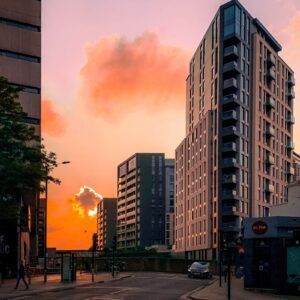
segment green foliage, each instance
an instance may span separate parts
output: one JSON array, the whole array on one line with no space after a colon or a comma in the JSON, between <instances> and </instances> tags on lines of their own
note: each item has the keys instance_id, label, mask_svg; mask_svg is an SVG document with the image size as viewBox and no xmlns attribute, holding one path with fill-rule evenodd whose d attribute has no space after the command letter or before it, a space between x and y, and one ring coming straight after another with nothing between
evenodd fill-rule
<instances>
[{"instance_id":1,"label":"green foliage","mask_svg":"<svg viewBox=\"0 0 300 300\"><path fill-rule=\"evenodd\" d=\"M24 192L33 191L38 193L46 187L42 182L51 181L60 184L59 180L50 176L51 171L57 166L56 158L56 154L51 152L48 154L41 142L40 136L36 135L34 127L23 122L26 115L23 111L18 99L18 94L20 90L8 84L7 80L0 76L0 210L6 206L5 202L18 203L20 197Z\"/></svg>"}]
</instances>

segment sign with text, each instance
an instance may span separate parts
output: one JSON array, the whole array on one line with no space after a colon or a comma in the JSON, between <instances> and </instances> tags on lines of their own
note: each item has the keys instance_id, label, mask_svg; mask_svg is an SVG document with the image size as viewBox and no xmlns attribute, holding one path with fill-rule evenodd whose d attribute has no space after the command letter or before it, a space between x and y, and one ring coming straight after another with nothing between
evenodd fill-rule
<instances>
[{"instance_id":1,"label":"sign with text","mask_svg":"<svg viewBox=\"0 0 300 300\"><path fill-rule=\"evenodd\" d=\"M260 235L266 233L268 229L268 226L265 222L261 221L256 221L252 226L252 231L256 234Z\"/></svg>"}]
</instances>

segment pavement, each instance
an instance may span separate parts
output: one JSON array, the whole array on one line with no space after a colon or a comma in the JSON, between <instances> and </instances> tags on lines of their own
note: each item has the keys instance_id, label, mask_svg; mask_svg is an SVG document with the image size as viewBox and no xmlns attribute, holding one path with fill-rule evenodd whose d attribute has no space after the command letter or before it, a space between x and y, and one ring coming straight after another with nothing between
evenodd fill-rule
<instances>
[{"instance_id":1,"label":"pavement","mask_svg":"<svg viewBox=\"0 0 300 300\"><path fill-rule=\"evenodd\" d=\"M93 283L91 273L84 273L80 274L78 271L77 276L77 281L68 283L61 282L60 275L48 275L47 283L44 283L44 279L43 275L34 277L31 279L31 283L28 290L25 290L25 286L21 279L19 287L16 291L14 288L16 284L16 280L14 279L5 280L0 286L0 300L12 299L13 298L17 299L28 298L28 296L57 291L64 291L70 289L74 289L78 287L82 287L92 285L96 283L100 283L121 280L132 276L131 273L124 272L119 274L113 278L112 277L111 273L105 272L95 274ZM27 283L29 278L26 278Z\"/></svg>"},{"instance_id":2,"label":"pavement","mask_svg":"<svg viewBox=\"0 0 300 300\"><path fill-rule=\"evenodd\" d=\"M264 292L260 291L246 290L244 288L244 283L243 279L238 279L232 276L231 283L232 283L231 288L231 300L275 300L279 299L286 300L292 300L297 299L299 300L299 296L290 296L276 295L273 293L265 291ZM223 279L222 283L222 287L219 286L219 280L215 279L210 285L207 285L193 291L187 295L186 299L199 300L227 300L227 283L225 283Z\"/></svg>"}]
</instances>

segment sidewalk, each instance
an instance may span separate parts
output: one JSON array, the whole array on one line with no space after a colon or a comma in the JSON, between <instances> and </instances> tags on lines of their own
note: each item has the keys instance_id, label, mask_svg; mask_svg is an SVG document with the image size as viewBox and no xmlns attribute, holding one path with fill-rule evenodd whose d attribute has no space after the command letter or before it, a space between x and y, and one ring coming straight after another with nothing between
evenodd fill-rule
<instances>
[{"instance_id":1,"label":"sidewalk","mask_svg":"<svg viewBox=\"0 0 300 300\"><path fill-rule=\"evenodd\" d=\"M237 279L234 277L232 277L231 294L231 300L272 300L276 299L280 300L295 300L300 298L296 296L287 296L277 295L269 293L266 293L255 291L244 290L243 283L243 279ZM224 279L222 277L222 287L219 287L219 280L217 279L210 285L192 292L189 296L190 299L197 300L227 300L227 283L224 283Z\"/></svg>"},{"instance_id":2,"label":"sidewalk","mask_svg":"<svg viewBox=\"0 0 300 300\"><path fill-rule=\"evenodd\" d=\"M94 283L92 281L92 277L90 273L85 273L81 274L78 272L76 282L64 283L60 282L60 275L48 275L47 283L43 283L44 277L42 276L33 277L30 285L29 290L25 290L24 282L20 281L18 291L14 289L16 282L16 280L12 279L4 281L0 287L0 300L11 299L9 298L19 297L37 294L53 291L72 289L81 286L92 285L96 283L100 283L115 280L119 280L131 276L131 273L122 272L117 276L113 279L111 273L106 272L100 273L95 274ZM28 283L28 279L26 278L26 279Z\"/></svg>"}]
</instances>

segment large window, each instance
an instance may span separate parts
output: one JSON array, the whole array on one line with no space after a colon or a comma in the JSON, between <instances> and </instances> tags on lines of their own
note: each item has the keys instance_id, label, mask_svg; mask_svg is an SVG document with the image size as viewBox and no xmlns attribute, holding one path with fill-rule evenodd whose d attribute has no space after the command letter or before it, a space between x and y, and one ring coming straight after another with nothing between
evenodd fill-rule
<instances>
[{"instance_id":1,"label":"large window","mask_svg":"<svg viewBox=\"0 0 300 300\"><path fill-rule=\"evenodd\" d=\"M234 33L238 34L239 36L241 33L241 11L239 7L235 5L233 5L225 9L224 10L224 35L225 37Z\"/></svg>"}]
</instances>

